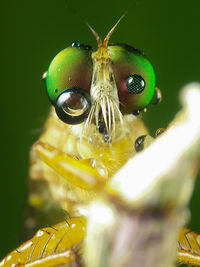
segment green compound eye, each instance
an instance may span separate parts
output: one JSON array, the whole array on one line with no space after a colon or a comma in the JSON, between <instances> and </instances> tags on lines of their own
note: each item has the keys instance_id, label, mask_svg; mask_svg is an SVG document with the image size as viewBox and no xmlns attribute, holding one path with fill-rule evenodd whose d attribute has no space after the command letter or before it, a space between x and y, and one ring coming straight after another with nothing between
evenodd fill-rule
<instances>
[{"instance_id":1,"label":"green compound eye","mask_svg":"<svg viewBox=\"0 0 200 267\"><path fill-rule=\"evenodd\" d=\"M80 123L86 119L89 113L91 106L90 97L88 93L80 88L76 87L65 90L61 93L57 99L55 107L56 112L59 118L64 122L68 124L76 124Z\"/></svg>"},{"instance_id":2,"label":"green compound eye","mask_svg":"<svg viewBox=\"0 0 200 267\"><path fill-rule=\"evenodd\" d=\"M145 86L145 82L144 80L140 75L134 74L135 75L131 75L127 78L126 85L129 91L133 94L138 94L142 92L144 90Z\"/></svg>"},{"instance_id":3,"label":"green compound eye","mask_svg":"<svg viewBox=\"0 0 200 267\"><path fill-rule=\"evenodd\" d=\"M143 109L150 104L154 95L155 91L156 84L155 77L155 73L153 68L149 60L138 50L130 46L123 44L116 45L108 46L112 56L113 65L113 69L118 90L118 94L121 105L121 111L124 113L134 113L138 111Z\"/></svg>"},{"instance_id":4,"label":"green compound eye","mask_svg":"<svg viewBox=\"0 0 200 267\"><path fill-rule=\"evenodd\" d=\"M57 101L58 97L65 91L71 88L79 88L83 91L89 93L90 89L91 82L92 76L92 68L93 68L91 55L92 51L91 47L87 45L83 45L78 42L74 42L71 47L66 48L56 55L56 56L52 61L48 69L45 80L46 84L47 93L52 104L56 107L58 102Z\"/></svg>"}]
</instances>

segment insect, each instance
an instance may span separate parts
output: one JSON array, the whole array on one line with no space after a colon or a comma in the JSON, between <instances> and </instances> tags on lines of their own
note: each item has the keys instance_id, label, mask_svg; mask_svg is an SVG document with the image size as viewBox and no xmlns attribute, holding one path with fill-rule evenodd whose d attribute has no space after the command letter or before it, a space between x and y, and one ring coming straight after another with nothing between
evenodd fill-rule
<instances>
[{"instance_id":1,"label":"insect","mask_svg":"<svg viewBox=\"0 0 200 267\"><path fill-rule=\"evenodd\" d=\"M87 225L83 215L84 211L83 207L96 197L99 191L106 183L139 149L146 140L148 146L152 141L151 137L144 138L148 133L141 120L136 116L149 105L160 101L160 91L156 87L155 72L149 60L138 50L126 44L108 45L109 40L120 19L102 41L96 32L89 26L97 41L98 47L97 51L93 52L90 46L75 42L69 47L60 52L52 61L44 78L46 83L48 96L55 109L51 113L47 122L45 131L33 148L32 153L32 166L31 173L35 184L39 185L42 197L38 200L36 195L32 194L31 199L32 206L45 208L46 191L50 196L48 200L52 198L55 203L59 202L60 207L67 212L67 219L56 225L39 230L32 239L28 241L12 252L0 262L0 266L56 266L67 263L81 266L82 243ZM181 236L179 251L192 254L193 241L188 243L190 248L184 246L184 241ZM186 261L186 256L180 256L180 261ZM194 264L199 263L199 257Z\"/></svg>"},{"instance_id":2,"label":"insect","mask_svg":"<svg viewBox=\"0 0 200 267\"><path fill-rule=\"evenodd\" d=\"M196 266L200 266L200 235L199 235L193 231L187 228L183 228L179 236L178 247L178 259L180 263L185 263L187 264Z\"/></svg>"}]
</instances>

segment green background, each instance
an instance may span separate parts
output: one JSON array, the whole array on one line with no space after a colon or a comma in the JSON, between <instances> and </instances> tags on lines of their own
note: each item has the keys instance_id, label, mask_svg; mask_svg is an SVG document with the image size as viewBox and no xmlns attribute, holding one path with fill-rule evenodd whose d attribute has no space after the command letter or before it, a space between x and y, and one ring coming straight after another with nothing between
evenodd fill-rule
<instances>
[{"instance_id":1,"label":"green background","mask_svg":"<svg viewBox=\"0 0 200 267\"><path fill-rule=\"evenodd\" d=\"M160 105L150 108L144 117L153 134L157 128L167 126L179 109L178 93L181 87L191 81L200 81L200 0L168 0L164 1L158 0L142 0L132 5L130 0L116 1L103 0L99 1L49 1L45 0L39 1L31 1L19 0L17 1L4 1L1 5L1 15L3 30L0 31L1 39L1 54L0 58L1 78L1 164L0 191L0 208L1 212L0 221L0 257L18 245L20 241L19 235L22 218L22 213L26 197L26 189L29 158L29 151L33 142L37 140L50 107L41 77L42 73L46 70L53 57L61 50L76 41L97 47L95 40L85 24L84 20L90 23L103 38L125 10L129 10L127 14L111 38L113 43L123 42L134 46L142 50L150 59L155 69L157 77L157 84L163 93L163 101ZM199 178L196 187L196 192L192 200L192 222L190 226L196 229L200 229L199 198L200 184Z\"/></svg>"}]
</instances>

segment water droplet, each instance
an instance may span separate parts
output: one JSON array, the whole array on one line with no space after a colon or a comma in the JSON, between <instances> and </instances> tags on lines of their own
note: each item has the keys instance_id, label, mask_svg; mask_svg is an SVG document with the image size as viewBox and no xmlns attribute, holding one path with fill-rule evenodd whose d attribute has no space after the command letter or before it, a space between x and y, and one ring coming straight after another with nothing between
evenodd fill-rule
<instances>
[{"instance_id":1,"label":"water droplet","mask_svg":"<svg viewBox=\"0 0 200 267\"><path fill-rule=\"evenodd\" d=\"M159 88L156 87L156 88L153 98L151 102L152 105L156 105L161 102L162 98L162 94Z\"/></svg>"},{"instance_id":2,"label":"water droplet","mask_svg":"<svg viewBox=\"0 0 200 267\"><path fill-rule=\"evenodd\" d=\"M144 148L144 141L146 137L146 135L141 135L143 136L138 137L135 142L135 150L138 152L142 151Z\"/></svg>"},{"instance_id":3,"label":"water droplet","mask_svg":"<svg viewBox=\"0 0 200 267\"><path fill-rule=\"evenodd\" d=\"M72 43L71 46L74 47L80 47L81 46L80 42L76 41Z\"/></svg>"},{"instance_id":4,"label":"water droplet","mask_svg":"<svg viewBox=\"0 0 200 267\"><path fill-rule=\"evenodd\" d=\"M140 110L136 110L132 112L133 115L138 116L140 114Z\"/></svg>"},{"instance_id":5,"label":"water droplet","mask_svg":"<svg viewBox=\"0 0 200 267\"><path fill-rule=\"evenodd\" d=\"M155 136L157 137L161 135L161 134L165 132L166 129L164 128L160 128L156 130Z\"/></svg>"},{"instance_id":6,"label":"water droplet","mask_svg":"<svg viewBox=\"0 0 200 267\"><path fill-rule=\"evenodd\" d=\"M91 159L92 167L94 167L99 173L102 177L107 178L108 176L107 168L105 166L102 162L95 159Z\"/></svg>"},{"instance_id":7,"label":"water droplet","mask_svg":"<svg viewBox=\"0 0 200 267\"><path fill-rule=\"evenodd\" d=\"M42 78L44 80L45 80L47 75L47 71L43 73Z\"/></svg>"}]
</instances>

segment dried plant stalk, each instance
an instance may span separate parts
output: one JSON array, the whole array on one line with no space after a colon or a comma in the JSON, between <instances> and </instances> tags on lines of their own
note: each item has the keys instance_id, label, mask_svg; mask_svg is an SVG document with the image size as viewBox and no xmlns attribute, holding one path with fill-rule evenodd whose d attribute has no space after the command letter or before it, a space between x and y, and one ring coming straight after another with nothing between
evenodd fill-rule
<instances>
[{"instance_id":1,"label":"dried plant stalk","mask_svg":"<svg viewBox=\"0 0 200 267\"><path fill-rule=\"evenodd\" d=\"M200 122L199 118L200 110L200 84L194 83L185 87L182 91L180 96L183 107L169 126L166 132L157 138L155 142L143 151L128 161L109 182L100 198L91 204L89 210L87 235L85 242L85 264L87 267L112 266L174 266L176 261L176 251L178 235L182 226L184 226L188 219L188 210L187 206L192 194L195 180L199 168L200 146Z\"/></svg>"}]
</instances>

